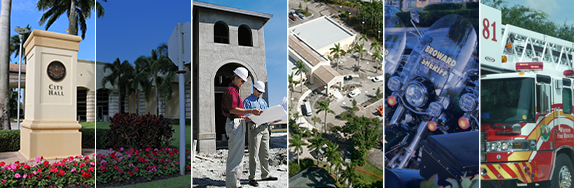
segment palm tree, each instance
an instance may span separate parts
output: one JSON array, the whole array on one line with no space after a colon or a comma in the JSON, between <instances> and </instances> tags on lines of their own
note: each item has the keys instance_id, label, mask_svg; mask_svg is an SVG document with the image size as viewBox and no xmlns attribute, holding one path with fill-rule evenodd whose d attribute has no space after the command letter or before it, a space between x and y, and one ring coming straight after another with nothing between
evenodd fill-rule
<instances>
[{"instance_id":1,"label":"palm tree","mask_svg":"<svg viewBox=\"0 0 574 188\"><path fill-rule=\"evenodd\" d=\"M380 49L378 49L373 53L372 58L374 62L378 62L376 61L378 60L382 62L382 57ZM376 72L378 72L378 70L382 68L382 64L381 62L381 67L376 68Z\"/></svg>"},{"instance_id":2,"label":"palm tree","mask_svg":"<svg viewBox=\"0 0 574 188\"><path fill-rule=\"evenodd\" d=\"M341 49L340 44L341 43L336 43L333 47L328 50L330 50L330 54L334 57L333 58L337 59L337 62L335 63L338 63L341 55L342 51L345 52Z\"/></svg>"},{"instance_id":3,"label":"palm tree","mask_svg":"<svg viewBox=\"0 0 574 188\"><path fill-rule=\"evenodd\" d=\"M307 69L306 71L304 63L300 60L298 60L295 65L296 66L292 68L292 70L296 70L295 74L298 75L300 75L301 91L302 94L303 90L303 84L304 84L302 79L303 79L302 77L304 73L307 73Z\"/></svg>"},{"instance_id":4,"label":"palm tree","mask_svg":"<svg viewBox=\"0 0 574 188\"><path fill-rule=\"evenodd\" d=\"M329 108L330 100L326 99L326 100L317 102L319 105L317 109L318 109L316 113L318 113L324 111L325 115L324 124L324 131L326 134L327 126L326 128L327 122L327 113L331 113L334 114L335 112Z\"/></svg>"},{"instance_id":5,"label":"palm tree","mask_svg":"<svg viewBox=\"0 0 574 188\"><path fill-rule=\"evenodd\" d=\"M0 45L0 68L0 75L3 75L3 79L0 79L0 121L2 130L7 130L11 129L10 123L9 108L10 95L9 82L9 55L10 57L9 50L10 26L11 6L11 0L2 0L1 4L0 17L0 41L2 41Z\"/></svg>"},{"instance_id":6,"label":"palm tree","mask_svg":"<svg viewBox=\"0 0 574 188\"><path fill-rule=\"evenodd\" d=\"M360 69L359 66L360 61L363 57L363 54L367 51L364 48L364 44L358 44L354 46L354 52L357 53L358 53L357 68L357 70Z\"/></svg>"},{"instance_id":7,"label":"palm tree","mask_svg":"<svg viewBox=\"0 0 574 188\"><path fill-rule=\"evenodd\" d=\"M103 69L105 74L108 69L112 70L110 74L102 78L102 87L105 88L106 83L110 83L112 86L117 87L119 94L120 112L124 112L124 98L128 92L132 91L132 87L133 85L132 81L135 74L133 68L127 60L125 60L122 63L118 57L112 64L105 64Z\"/></svg>"},{"instance_id":8,"label":"palm tree","mask_svg":"<svg viewBox=\"0 0 574 188\"><path fill-rule=\"evenodd\" d=\"M292 92L293 94L294 86L295 85L298 83L300 82L298 82L293 80L293 76L294 76L292 72L289 76L288 74L288 79L290 94L291 97L293 97Z\"/></svg>"},{"instance_id":9,"label":"palm tree","mask_svg":"<svg viewBox=\"0 0 574 188\"><path fill-rule=\"evenodd\" d=\"M321 134L316 134L312 139L308 140L311 144L308 146L310 146L309 150L315 149L315 154L317 161L317 167L319 164L319 151L325 143L326 141L322 136Z\"/></svg>"},{"instance_id":10,"label":"palm tree","mask_svg":"<svg viewBox=\"0 0 574 188\"><path fill-rule=\"evenodd\" d=\"M326 151L327 159L331 165L330 170L332 174L334 174L336 179L337 179L337 174L338 173L333 173L333 170L337 169L337 168L341 163L341 155L338 151L339 145L327 140L327 146ZM335 167L335 169L332 168Z\"/></svg>"},{"instance_id":11,"label":"palm tree","mask_svg":"<svg viewBox=\"0 0 574 188\"><path fill-rule=\"evenodd\" d=\"M293 134L291 139L289 141L289 147L293 147L294 148L294 152L297 153L297 161L299 166L300 164L300 159L299 161L300 152L302 152L302 146L304 146L309 145L303 140L302 139L302 135L300 134Z\"/></svg>"},{"instance_id":12,"label":"palm tree","mask_svg":"<svg viewBox=\"0 0 574 188\"><path fill-rule=\"evenodd\" d=\"M359 41L363 41L362 45L363 44L364 44L365 41L368 41L367 35L365 34L361 34L360 39L359 37Z\"/></svg>"},{"instance_id":13,"label":"palm tree","mask_svg":"<svg viewBox=\"0 0 574 188\"><path fill-rule=\"evenodd\" d=\"M380 46L381 44L378 40L374 39L375 40L371 43L370 50L376 49L374 50L380 50L381 48Z\"/></svg>"},{"instance_id":14,"label":"palm tree","mask_svg":"<svg viewBox=\"0 0 574 188\"><path fill-rule=\"evenodd\" d=\"M86 19L91 17L92 10L96 9L96 17L99 18L103 17L105 12L103 8L99 2L94 0L39 0L36 5L39 11L45 11L41 18L40 17L39 25L43 25L46 24L46 31L61 15L67 15L69 24L68 27L68 33L71 35L78 35L78 25L79 23L79 28L82 32L82 39L84 39L87 28ZM107 2L107 0L102 1Z\"/></svg>"},{"instance_id":15,"label":"palm tree","mask_svg":"<svg viewBox=\"0 0 574 188\"><path fill-rule=\"evenodd\" d=\"M352 185L353 179L357 178L357 174L355 174L355 170L353 165L352 167L352 164L345 164L346 169L342 172L341 177L342 182L343 182L347 181L349 186L347 187L352 187Z\"/></svg>"},{"instance_id":16,"label":"palm tree","mask_svg":"<svg viewBox=\"0 0 574 188\"><path fill-rule=\"evenodd\" d=\"M172 86L171 87L172 81L176 76L177 66L169 60L167 53L167 46L164 42L164 44L160 44L157 48L151 51L151 56L140 56L135 62L136 66L140 72L138 72L134 79L137 83L142 89L145 95L146 101L149 101L150 93L153 87L155 92L156 110L156 115L159 115L159 99L160 97L166 101L171 100Z\"/></svg>"}]
</instances>

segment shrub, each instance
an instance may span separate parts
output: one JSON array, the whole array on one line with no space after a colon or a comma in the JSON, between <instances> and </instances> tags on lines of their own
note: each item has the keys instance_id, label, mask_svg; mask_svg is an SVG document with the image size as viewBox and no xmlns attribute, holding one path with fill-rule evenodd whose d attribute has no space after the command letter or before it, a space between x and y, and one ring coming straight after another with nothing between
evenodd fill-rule
<instances>
[{"instance_id":1,"label":"shrub","mask_svg":"<svg viewBox=\"0 0 574 188\"><path fill-rule=\"evenodd\" d=\"M291 177L297 174L301 171L300 167L297 163L297 161L291 161L289 164L289 177Z\"/></svg>"},{"instance_id":2,"label":"shrub","mask_svg":"<svg viewBox=\"0 0 574 188\"><path fill-rule=\"evenodd\" d=\"M16 151L20 150L20 131L18 130L1 130L0 133L0 152L9 152Z\"/></svg>"},{"instance_id":3,"label":"shrub","mask_svg":"<svg viewBox=\"0 0 574 188\"><path fill-rule=\"evenodd\" d=\"M103 149L107 149L107 138L106 134L108 130L106 129L85 129L83 128L79 130L82 134L82 148L92 148Z\"/></svg>"},{"instance_id":4,"label":"shrub","mask_svg":"<svg viewBox=\"0 0 574 188\"><path fill-rule=\"evenodd\" d=\"M171 135L175 132L171 126L172 120L159 115L159 117L150 114L140 115L121 113L116 113L110 120L111 123L109 131L107 133L107 146L114 149L125 148L132 148L141 149L150 147L153 148L166 148L174 139Z\"/></svg>"}]
</instances>

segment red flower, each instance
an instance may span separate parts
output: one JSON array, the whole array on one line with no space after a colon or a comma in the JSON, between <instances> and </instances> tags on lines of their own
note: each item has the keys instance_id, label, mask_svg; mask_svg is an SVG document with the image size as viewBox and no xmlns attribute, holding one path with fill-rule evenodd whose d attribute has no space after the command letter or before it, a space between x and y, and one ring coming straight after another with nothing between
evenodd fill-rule
<instances>
[{"instance_id":1,"label":"red flower","mask_svg":"<svg viewBox=\"0 0 574 188\"><path fill-rule=\"evenodd\" d=\"M19 164L21 162L17 161L13 164Z\"/></svg>"},{"instance_id":2,"label":"red flower","mask_svg":"<svg viewBox=\"0 0 574 188\"><path fill-rule=\"evenodd\" d=\"M38 168L37 171L38 173L42 172L43 169L42 168Z\"/></svg>"},{"instance_id":3,"label":"red flower","mask_svg":"<svg viewBox=\"0 0 574 188\"><path fill-rule=\"evenodd\" d=\"M65 173L65 171L61 169L60 168L58 175L63 176Z\"/></svg>"},{"instance_id":4,"label":"red flower","mask_svg":"<svg viewBox=\"0 0 574 188\"><path fill-rule=\"evenodd\" d=\"M41 178L41 174L38 174L38 178Z\"/></svg>"},{"instance_id":5,"label":"red flower","mask_svg":"<svg viewBox=\"0 0 574 188\"><path fill-rule=\"evenodd\" d=\"M130 176L134 176L133 175L132 171L130 171L128 172Z\"/></svg>"},{"instance_id":6,"label":"red flower","mask_svg":"<svg viewBox=\"0 0 574 188\"><path fill-rule=\"evenodd\" d=\"M47 167L49 167L50 166L48 161L44 161L43 164Z\"/></svg>"},{"instance_id":7,"label":"red flower","mask_svg":"<svg viewBox=\"0 0 574 188\"><path fill-rule=\"evenodd\" d=\"M133 168L134 171L138 171L139 169L137 166Z\"/></svg>"},{"instance_id":8,"label":"red flower","mask_svg":"<svg viewBox=\"0 0 574 188\"><path fill-rule=\"evenodd\" d=\"M82 163L79 165L81 169L83 167L85 166L85 163Z\"/></svg>"},{"instance_id":9,"label":"red flower","mask_svg":"<svg viewBox=\"0 0 574 188\"><path fill-rule=\"evenodd\" d=\"M25 164L23 167L25 169L30 169L30 166Z\"/></svg>"},{"instance_id":10,"label":"red flower","mask_svg":"<svg viewBox=\"0 0 574 188\"><path fill-rule=\"evenodd\" d=\"M82 175L84 178L92 177L93 176L89 173L84 172Z\"/></svg>"},{"instance_id":11,"label":"red flower","mask_svg":"<svg viewBox=\"0 0 574 188\"><path fill-rule=\"evenodd\" d=\"M93 167L89 167L88 171L91 172L95 171L94 170Z\"/></svg>"},{"instance_id":12,"label":"red flower","mask_svg":"<svg viewBox=\"0 0 574 188\"><path fill-rule=\"evenodd\" d=\"M47 175L47 178L50 179L52 177L49 175Z\"/></svg>"},{"instance_id":13,"label":"red flower","mask_svg":"<svg viewBox=\"0 0 574 188\"><path fill-rule=\"evenodd\" d=\"M5 164L5 162L0 162L0 167L4 166Z\"/></svg>"},{"instance_id":14,"label":"red flower","mask_svg":"<svg viewBox=\"0 0 574 188\"><path fill-rule=\"evenodd\" d=\"M114 165L114 169L117 170L119 168L117 164L115 167Z\"/></svg>"}]
</instances>

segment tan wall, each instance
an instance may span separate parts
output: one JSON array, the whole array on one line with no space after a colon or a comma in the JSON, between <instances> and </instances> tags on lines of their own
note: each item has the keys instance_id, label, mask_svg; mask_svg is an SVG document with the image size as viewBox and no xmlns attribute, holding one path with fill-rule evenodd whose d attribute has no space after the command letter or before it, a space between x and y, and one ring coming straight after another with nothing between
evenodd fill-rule
<instances>
[{"instance_id":1,"label":"tan wall","mask_svg":"<svg viewBox=\"0 0 574 188\"><path fill-rule=\"evenodd\" d=\"M90 92L91 91L95 91L96 90L95 83L95 61L79 60L78 58L78 63L76 76L77 80L77 87L81 87L88 88Z\"/></svg>"},{"instance_id":2,"label":"tan wall","mask_svg":"<svg viewBox=\"0 0 574 188\"><path fill-rule=\"evenodd\" d=\"M165 116L170 117L179 117L179 94L178 83L172 83L172 90L171 99L165 103Z\"/></svg>"}]
</instances>

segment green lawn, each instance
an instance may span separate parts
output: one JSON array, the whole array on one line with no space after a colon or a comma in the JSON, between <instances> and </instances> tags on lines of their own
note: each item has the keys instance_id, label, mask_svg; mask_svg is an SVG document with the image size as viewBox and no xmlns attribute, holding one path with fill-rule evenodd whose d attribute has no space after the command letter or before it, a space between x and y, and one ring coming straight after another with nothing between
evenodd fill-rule
<instances>
[{"instance_id":1,"label":"green lawn","mask_svg":"<svg viewBox=\"0 0 574 188\"><path fill-rule=\"evenodd\" d=\"M80 126L81 124L82 128L87 129L94 129L95 127L95 122L80 122Z\"/></svg>"},{"instance_id":2,"label":"green lawn","mask_svg":"<svg viewBox=\"0 0 574 188\"><path fill-rule=\"evenodd\" d=\"M191 175L184 175L186 176L181 176L173 178L148 182L125 186L120 186L118 187L133 188L145 187L148 188L155 188L176 187L187 188L191 187L192 182L191 181Z\"/></svg>"},{"instance_id":3,"label":"green lawn","mask_svg":"<svg viewBox=\"0 0 574 188\"><path fill-rule=\"evenodd\" d=\"M357 167L357 168L371 173L379 176L380 177L384 177L383 172L383 171L374 166L367 162L366 163L365 165L361 167ZM379 181L381 181L382 180L376 177L362 172L356 171L356 175L357 174L362 177L365 183L373 183Z\"/></svg>"}]
</instances>

